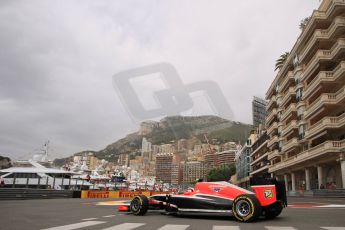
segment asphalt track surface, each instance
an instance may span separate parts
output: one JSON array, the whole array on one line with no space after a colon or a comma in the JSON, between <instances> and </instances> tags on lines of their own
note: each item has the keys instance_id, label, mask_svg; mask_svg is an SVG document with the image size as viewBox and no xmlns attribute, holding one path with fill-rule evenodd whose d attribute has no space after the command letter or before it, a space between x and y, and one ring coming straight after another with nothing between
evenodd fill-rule
<instances>
[{"instance_id":1,"label":"asphalt track surface","mask_svg":"<svg viewBox=\"0 0 345 230\"><path fill-rule=\"evenodd\" d=\"M272 220L265 220L261 219L253 223L241 223L236 221L233 217L225 216L193 215L174 217L176 216L168 216L155 212L151 212L144 216L135 216L118 212L116 208L112 204L115 199L108 200L92 199L65 199L43 200L22 200L0 201L0 230L39 230L43 229L56 230L71 230L75 229L88 230L157 230L246 230L250 229L283 230L299 230L312 229L345 230L345 198L308 198L289 198L290 207L283 210L282 214L278 217Z\"/></svg>"}]
</instances>

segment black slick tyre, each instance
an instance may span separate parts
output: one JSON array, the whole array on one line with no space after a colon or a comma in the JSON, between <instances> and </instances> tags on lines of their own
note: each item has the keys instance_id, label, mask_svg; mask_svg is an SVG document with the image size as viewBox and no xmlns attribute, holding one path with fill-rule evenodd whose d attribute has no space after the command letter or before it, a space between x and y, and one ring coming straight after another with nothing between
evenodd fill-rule
<instances>
[{"instance_id":1,"label":"black slick tyre","mask_svg":"<svg viewBox=\"0 0 345 230\"><path fill-rule=\"evenodd\" d=\"M245 222L250 222L256 220L261 214L261 206L255 195L249 194L245 194L237 197L236 198L233 203L232 210L233 214L238 221Z\"/></svg>"},{"instance_id":2,"label":"black slick tyre","mask_svg":"<svg viewBox=\"0 0 345 230\"><path fill-rule=\"evenodd\" d=\"M145 215L149 208L149 201L147 197L143 195L139 195L135 197L134 197L131 202L130 205L130 211L135 215Z\"/></svg>"}]
</instances>

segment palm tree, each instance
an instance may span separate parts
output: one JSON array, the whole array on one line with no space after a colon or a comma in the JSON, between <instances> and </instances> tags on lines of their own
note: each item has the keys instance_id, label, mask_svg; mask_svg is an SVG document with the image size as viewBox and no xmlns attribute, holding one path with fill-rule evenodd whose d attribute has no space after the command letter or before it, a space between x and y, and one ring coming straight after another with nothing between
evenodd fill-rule
<instances>
[{"instance_id":1,"label":"palm tree","mask_svg":"<svg viewBox=\"0 0 345 230\"><path fill-rule=\"evenodd\" d=\"M278 68L279 69L283 66L289 55L289 52L286 52L280 56L279 59L276 60L275 68L275 72Z\"/></svg>"},{"instance_id":2,"label":"palm tree","mask_svg":"<svg viewBox=\"0 0 345 230\"><path fill-rule=\"evenodd\" d=\"M303 19L302 19L300 23L299 28L303 31L311 17L307 17Z\"/></svg>"}]
</instances>

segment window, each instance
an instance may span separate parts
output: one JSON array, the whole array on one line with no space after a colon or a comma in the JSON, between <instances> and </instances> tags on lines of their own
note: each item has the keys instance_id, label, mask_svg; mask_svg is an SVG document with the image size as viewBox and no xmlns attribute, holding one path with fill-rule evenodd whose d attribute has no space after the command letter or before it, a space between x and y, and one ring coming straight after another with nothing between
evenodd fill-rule
<instances>
[{"instance_id":1,"label":"window","mask_svg":"<svg viewBox=\"0 0 345 230\"><path fill-rule=\"evenodd\" d=\"M300 87L296 92L296 98L297 102L301 101L302 99L302 90Z\"/></svg>"},{"instance_id":2,"label":"window","mask_svg":"<svg viewBox=\"0 0 345 230\"><path fill-rule=\"evenodd\" d=\"M280 121L281 120L282 112L283 111L279 111L277 114L278 121Z\"/></svg>"},{"instance_id":3,"label":"window","mask_svg":"<svg viewBox=\"0 0 345 230\"><path fill-rule=\"evenodd\" d=\"M299 107L297 111L298 121L299 119L299 121L303 119L303 116L305 109L304 107Z\"/></svg>"},{"instance_id":4,"label":"window","mask_svg":"<svg viewBox=\"0 0 345 230\"><path fill-rule=\"evenodd\" d=\"M280 152L283 146L283 141L281 139L279 142L279 150Z\"/></svg>"},{"instance_id":5,"label":"window","mask_svg":"<svg viewBox=\"0 0 345 230\"><path fill-rule=\"evenodd\" d=\"M305 125L301 125L300 127L299 125L299 138L300 140L304 138L305 134Z\"/></svg>"},{"instance_id":6,"label":"window","mask_svg":"<svg viewBox=\"0 0 345 230\"><path fill-rule=\"evenodd\" d=\"M278 135L280 138L282 131L282 126L279 126L278 129Z\"/></svg>"},{"instance_id":7,"label":"window","mask_svg":"<svg viewBox=\"0 0 345 230\"><path fill-rule=\"evenodd\" d=\"M296 54L294 57L293 62L294 68L297 68L298 67L300 63L299 62L299 56Z\"/></svg>"}]
</instances>

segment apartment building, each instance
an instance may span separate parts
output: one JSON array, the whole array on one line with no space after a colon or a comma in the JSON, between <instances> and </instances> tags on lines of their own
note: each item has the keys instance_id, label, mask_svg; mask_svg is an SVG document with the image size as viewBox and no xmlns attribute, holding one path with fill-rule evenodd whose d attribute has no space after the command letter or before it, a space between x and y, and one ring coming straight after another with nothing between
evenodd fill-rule
<instances>
[{"instance_id":1,"label":"apartment building","mask_svg":"<svg viewBox=\"0 0 345 230\"><path fill-rule=\"evenodd\" d=\"M324 0L318 10L314 11L307 24L290 52L290 54L271 85L266 94L268 115L266 120L268 140L268 160L271 162L267 171L285 182L288 191L309 190L321 188L345 188L345 0Z\"/></svg>"},{"instance_id":2,"label":"apartment building","mask_svg":"<svg viewBox=\"0 0 345 230\"><path fill-rule=\"evenodd\" d=\"M260 126L258 125L262 124L260 125L265 125L265 122L267 114L266 107L268 102L263 99L258 97L254 97L252 101L252 109L253 121L253 125L255 128Z\"/></svg>"},{"instance_id":3,"label":"apartment building","mask_svg":"<svg viewBox=\"0 0 345 230\"><path fill-rule=\"evenodd\" d=\"M204 154L206 155L204 157L206 165L211 169L217 167L215 166L234 164L235 162L235 155L237 150L235 149L231 149L233 150L228 150L220 152Z\"/></svg>"},{"instance_id":4,"label":"apartment building","mask_svg":"<svg viewBox=\"0 0 345 230\"><path fill-rule=\"evenodd\" d=\"M155 165L156 172L156 181L164 183L171 183L172 168L173 160L173 154L171 153L161 153L156 155L156 167Z\"/></svg>"},{"instance_id":5,"label":"apartment building","mask_svg":"<svg viewBox=\"0 0 345 230\"><path fill-rule=\"evenodd\" d=\"M268 172L269 165L268 154L268 149L270 145L272 145L273 144L269 141L269 137L265 128L261 124L257 129L257 135L255 140L252 145L252 151L250 155L251 159L251 163L250 164L251 168L250 177L263 178L271 177L270 176Z\"/></svg>"},{"instance_id":6,"label":"apartment building","mask_svg":"<svg viewBox=\"0 0 345 230\"><path fill-rule=\"evenodd\" d=\"M186 183L193 183L198 179L202 179L206 180L208 171L209 171L204 162L194 161L188 161L190 162L185 162L184 166L183 177L183 182Z\"/></svg>"},{"instance_id":7,"label":"apartment building","mask_svg":"<svg viewBox=\"0 0 345 230\"><path fill-rule=\"evenodd\" d=\"M156 181L159 182L166 183L179 184L182 182L183 174L183 169L180 163L182 158L178 155L180 154L166 153L161 153L156 155L155 168Z\"/></svg>"},{"instance_id":8,"label":"apartment building","mask_svg":"<svg viewBox=\"0 0 345 230\"><path fill-rule=\"evenodd\" d=\"M252 144L255 142L257 134L256 135L256 130L253 130L248 138L246 142L236 153L235 159L236 165L236 184L241 187L246 188L250 187L250 168L251 158L250 156L252 152Z\"/></svg>"}]
</instances>

